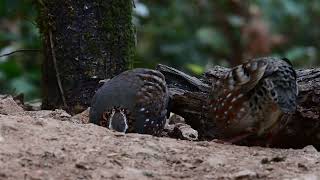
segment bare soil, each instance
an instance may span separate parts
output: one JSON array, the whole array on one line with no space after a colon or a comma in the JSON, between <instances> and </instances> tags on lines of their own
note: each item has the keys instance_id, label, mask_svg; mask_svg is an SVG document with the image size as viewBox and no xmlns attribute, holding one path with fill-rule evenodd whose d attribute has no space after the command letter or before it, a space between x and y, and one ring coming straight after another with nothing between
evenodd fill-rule
<instances>
[{"instance_id":1,"label":"bare soil","mask_svg":"<svg viewBox=\"0 0 320 180\"><path fill-rule=\"evenodd\" d=\"M87 124L87 112L73 117L61 110L51 111L25 111L16 104L9 98L0 100L0 179L124 179L309 179L320 179L320 154L312 145L299 150L287 149L276 149L218 144L213 142L202 142L190 141L136 134L124 134L113 132L105 128L91 124Z\"/></svg>"}]
</instances>

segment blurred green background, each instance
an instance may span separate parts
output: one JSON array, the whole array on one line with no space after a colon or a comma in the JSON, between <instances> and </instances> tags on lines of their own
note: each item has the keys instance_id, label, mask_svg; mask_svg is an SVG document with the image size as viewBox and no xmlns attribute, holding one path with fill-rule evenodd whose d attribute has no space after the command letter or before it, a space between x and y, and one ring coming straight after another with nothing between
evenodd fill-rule
<instances>
[{"instance_id":1,"label":"blurred green background","mask_svg":"<svg viewBox=\"0 0 320 180\"><path fill-rule=\"evenodd\" d=\"M296 68L305 67L313 67L319 65L320 33L319 23L320 15L320 0L314 0L191 0L166 0L158 1L136 0L135 5L133 22L137 31L137 54L133 63L135 67L153 67L159 63L166 64L196 75L217 64L227 66L231 66L249 58L263 56L285 56L291 60ZM0 55L19 49L41 49L41 41L35 20L37 14L31 0L0 0ZM28 51L14 54L9 56L0 57L0 94L8 93L13 94L24 93L27 101L40 98L41 59L43 58L41 52Z\"/></svg>"}]
</instances>

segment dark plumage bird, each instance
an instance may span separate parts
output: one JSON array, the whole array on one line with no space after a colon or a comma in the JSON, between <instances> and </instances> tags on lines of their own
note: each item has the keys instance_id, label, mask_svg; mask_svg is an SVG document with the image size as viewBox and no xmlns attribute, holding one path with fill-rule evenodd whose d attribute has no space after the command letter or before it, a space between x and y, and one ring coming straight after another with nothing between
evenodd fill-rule
<instances>
[{"instance_id":1,"label":"dark plumage bird","mask_svg":"<svg viewBox=\"0 0 320 180\"><path fill-rule=\"evenodd\" d=\"M158 135L164 127L166 120L167 108L169 97L167 88L164 76L158 71L147 69L138 68L133 70L126 71L107 81L95 94L92 100L90 111L90 122L102 126L121 132L134 132L144 134Z\"/></svg>"},{"instance_id":2,"label":"dark plumage bird","mask_svg":"<svg viewBox=\"0 0 320 180\"><path fill-rule=\"evenodd\" d=\"M296 78L296 74L289 60L285 58L282 59L278 58L267 57L253 60L235 67L227 74L225 78L221 79L211 93L211 97L209 115L217 127L217 137L223 139L233 139L236 141L240 140L242 136L253 135L259 136L268 134L280 121L283 114L292 113L296 110L298 90Z\"/></svg>"}]
</instances>

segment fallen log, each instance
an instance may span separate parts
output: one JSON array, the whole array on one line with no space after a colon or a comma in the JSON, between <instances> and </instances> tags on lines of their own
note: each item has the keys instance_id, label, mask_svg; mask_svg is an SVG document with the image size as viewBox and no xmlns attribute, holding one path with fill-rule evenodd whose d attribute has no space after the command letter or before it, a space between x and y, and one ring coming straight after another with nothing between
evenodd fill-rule
<instances>
[{"instance_id":1,"label":"fallen log","mask_svg":"<svg viewBox=\"0 0 320 180\"><path fill-rule=\"evenodd\" d=\"M189 75L174 68L159 64L156 69L164 74L169 88L170 98L169 110L174 113L179 115L185 118L186 123L198 131L200 140L211 140L215 138L214 134L215 126L208 118L207 109L207 103L211 86L215 83L227 73L229 69L224 67L216 66L204 73L201 77L197 78ZM272 138L272 143L268 146L283 148L300 148L310 144L315 146L318 149L320 149L320 68L314 68L310 69L304 69L296 70L298 78L297 78L299 90L298 105L296 112L292 115L283 118L287 118L287 124L284 125L284 128ZM266 145L265 139L260 139L258 145ZM244 142L244 145L257 145L257 143L248 142Z\"/></svg>"}]
</instances>

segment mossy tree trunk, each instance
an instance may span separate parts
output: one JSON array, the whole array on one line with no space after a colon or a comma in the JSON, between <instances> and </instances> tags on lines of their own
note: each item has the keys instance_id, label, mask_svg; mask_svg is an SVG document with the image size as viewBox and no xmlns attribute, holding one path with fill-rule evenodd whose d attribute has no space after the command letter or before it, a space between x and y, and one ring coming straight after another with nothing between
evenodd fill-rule
<instances>
[{"instance_id":1,"label":"mossy tree trunk","mask_svg":"<svg viewBox=\"0 0 320 180\"><path fill-rule=\"evenodd\" d=\"M133 53L134 43L134 39L132 23L132 0L68 0L64 1L56 0L40 0L38 4L39 15L37 23L43 38L44 50L45 58L43 64L43 94L42 109L64 108L70 112L76 113L86 108L90 103L92 97L98 85L98 81L102 79L108 79L128 69Z\"/></svg>"}]
</instances>

